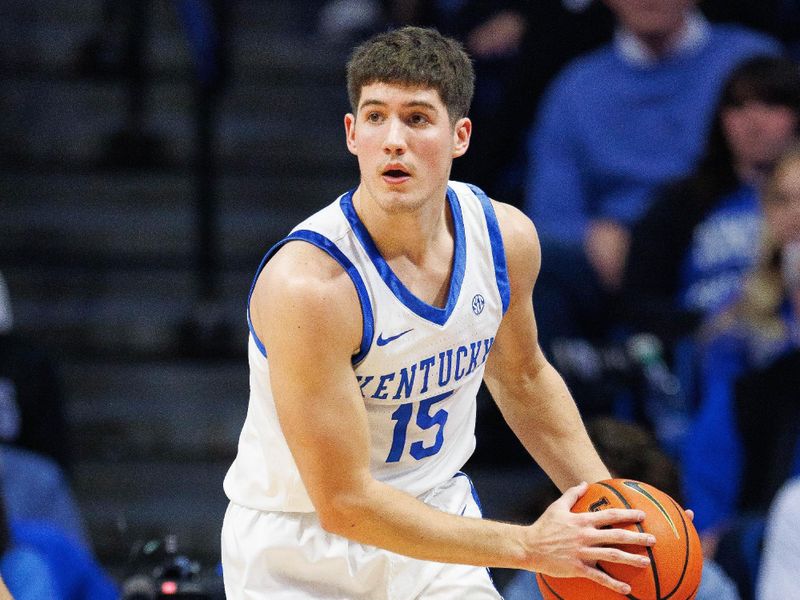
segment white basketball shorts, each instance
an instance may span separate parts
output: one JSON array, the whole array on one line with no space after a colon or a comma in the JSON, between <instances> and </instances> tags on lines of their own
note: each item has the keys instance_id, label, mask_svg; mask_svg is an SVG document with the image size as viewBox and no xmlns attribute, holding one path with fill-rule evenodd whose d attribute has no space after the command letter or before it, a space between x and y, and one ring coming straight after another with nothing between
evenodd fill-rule
<instances>
[{"instance_id":1,"label":"white basketball shorts","mask_svg":"<svg viewBox=\"0 0 800 600\"><path fill-rule=\"evenodd\" d=\"M222 561L226 600L501 600L486 568L430 562L410 558L371 546L363 545L325 531L320 525L316 513L261 512L230 503L226 513L222 530ZM467 476L460 474L420 496L420 500L445 512L480 518L481 512L472 485Z\"/></svg>"}]
</instances>

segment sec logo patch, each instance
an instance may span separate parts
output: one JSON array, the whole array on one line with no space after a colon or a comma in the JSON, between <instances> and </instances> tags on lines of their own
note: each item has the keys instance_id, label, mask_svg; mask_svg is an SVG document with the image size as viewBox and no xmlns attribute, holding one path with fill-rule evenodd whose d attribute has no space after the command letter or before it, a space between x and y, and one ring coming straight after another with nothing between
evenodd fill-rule
<instances>
[{"instance_id":1,"label":"sec logo patch","mask_svg":"<svg viewBox=\"0 0 800 600\"><path fill-rule=\"evenodd\" d=\"M472 306L473 312L477 315L481 314L484 308L485 304L484 297L480 294L476 294L472 300Z\"/></svg>"}]
</instances>

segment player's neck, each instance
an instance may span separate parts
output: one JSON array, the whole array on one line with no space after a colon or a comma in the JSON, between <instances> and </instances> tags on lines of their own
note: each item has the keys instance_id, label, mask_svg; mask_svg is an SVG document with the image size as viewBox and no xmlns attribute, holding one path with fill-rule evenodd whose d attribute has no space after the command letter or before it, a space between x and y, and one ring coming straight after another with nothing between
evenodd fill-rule
<instances>
[{"instance_id":1,"label":"player's neck","mask_svg":"<svg viewBox=\"0 0 800 600\"><path fill-rule=\"evenodd\" d=\"M446 191L442 192L440 200L426 202L411 210L388 210L373 198L362 185L354 194L353 203L357 213L384 259L390 261L394 258L402 255L415 264L423 264L432 248L441 244L444 236L451 242L453 229L451 211L446 199Z\"/></svg>"}]
</instances>

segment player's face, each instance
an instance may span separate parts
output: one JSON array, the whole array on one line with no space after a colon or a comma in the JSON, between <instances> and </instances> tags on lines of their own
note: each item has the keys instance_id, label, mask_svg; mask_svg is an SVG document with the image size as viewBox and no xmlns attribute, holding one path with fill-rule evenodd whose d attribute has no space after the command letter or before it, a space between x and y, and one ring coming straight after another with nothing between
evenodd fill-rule
<instances>
[{"instance_id":1,"label":"player's face","mask_svg":"<svg viewBox=\"0 0 800 600\"><path fill-rule=\"evenodd\" d=\"M674 34L683 26L688 11L696 4L698 0L604 0L616 15L620 23L641 37L657 36L668 36Z\"/></svg>"},{"instance_id":2,"label":"player's face","mask_svg":"<svg viewBox=\"0 0 800 600\"><path fill-rule=\"evenodd\" d=\"M389 212L402 212L413 211L429 201L443 201L453 159L464 154L468 146L471 129L471 122L464 117L451 126L447 109L436 90L424 88L412 88L388 83L375 83L362 87L357 113L344 116L348 148L358 159L362 186L367 194Z\"/></svg>"}]
</instances>

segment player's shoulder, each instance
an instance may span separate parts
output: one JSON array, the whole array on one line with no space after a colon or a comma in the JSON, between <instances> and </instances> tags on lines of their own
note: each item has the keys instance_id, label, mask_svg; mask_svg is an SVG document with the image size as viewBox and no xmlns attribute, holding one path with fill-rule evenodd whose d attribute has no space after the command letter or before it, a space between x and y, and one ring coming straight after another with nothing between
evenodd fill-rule
<instances>
[{"instance_id":1,"label":"player's shoulder","mask_svg":"<svg viewBox=\"0 0 800 600\"><path fill-rule=\"evenodd\" d=\"M310 336L322 336L331 341L325 348L330 351L338 345L345 352L350 353L352 348L357 347L361 329L361 311L358 295L352 281L342 266L322 249L301 240L285 242L271 257L258 276L249 302L249 314L253 329L268 348L279 339L288 337L298 343L311 340ZM313 322L313 329L307 326L308 322Z\"/></svg>"},{"instance_id":2,"label":"player's shoulder","mask_svg":"<svg viewBox=\"0 0 800 600\"><path fill-rule=\"evenodd\" d=\"M328 252L314 244L299 239L286 242L275 253L266 264L262 273L273 280L275 284L284 284L293 287L311 285L327 285L334 284L342 279L347 279L344 267Z\"/></svg>"},{"instance_id":3,"label":"player's shoulder","mask_svg":"<svg viewBox=\"0 0 800 600\"><path fill-rule=\"evenodd\" d=\"M323 285L337 282L346 272L340 260L334 257L339 251L336 241L342 237L349 228L341 207L342 200L352 194L348 192L308 216L292 229L291 233L270 250L266 264L259 275L259 279L267 279L280 288L311 285Z\"/></svg>"},{"instance_id":4,"label":"player's shoulder","mask_svg":"<svg viewBox=\"0 0 800 600\"><path fill-rule=\"evenodd\" d=\"M518 208L510 204L495 200L491 200L497 219L499 228L505 245L510 245L514 248L519 248L532 250L538 247L538 237L535 226L531 219L523 212Z\"/></svg>"},{"instance_id":5,"label":"player's shoulder","mask_svg":"<svg viewBox=\"0 0 800 600\"><path fill-rule=\"evenodd\" d=\"M535 227L530 218L519 209L512 205L494 200L492 200L502 240L509 280L513 288L522 284L526 285L537 277L541 262L541 254L538 235Z\"/></svg>"},{"instance_id":6,"label":"player's shoulder","mask_svg":"<svg viewBox=\"0 0 800 600\"><path fill-rule=\"evenodd\" d=\"M297 304L306 306L309 310L319 306L330 307L336 305L341 306L355 297L352 281L342 266L327 252L312 244L299 240L286 242L270 259L259 274L254 291L254 301L260 300L284 302L290 301Z\"/></svg>"},{"instance_id":7,"label":"player's shoulder","mask_svg":"<svg viewBox=\"0 0 800 600\"><path fill-rule=\"evenodd\" d=\"M482 203L482 210L490 221L496 221L501 237L504 246L510 244L516 246L521 245L526 246L531 244L538 245L538 238L535 227L529 217L515 206L490 198L483 190L471 184L461 182L451 181L450 186L456 190L468 190Z\"/></svg>"}]
</instances>

